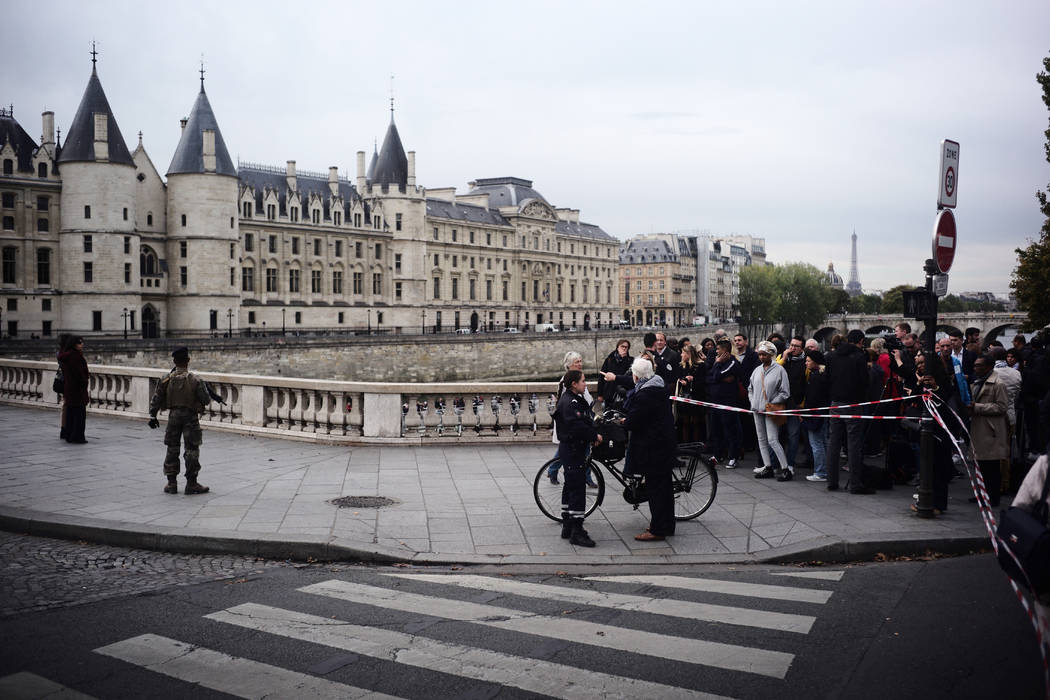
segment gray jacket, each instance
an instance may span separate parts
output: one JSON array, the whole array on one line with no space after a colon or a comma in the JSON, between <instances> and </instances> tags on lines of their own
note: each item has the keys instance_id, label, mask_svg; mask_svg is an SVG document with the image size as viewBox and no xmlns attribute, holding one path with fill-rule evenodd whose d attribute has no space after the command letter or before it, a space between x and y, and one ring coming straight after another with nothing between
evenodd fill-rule
<instances>
[{"instance_id":1,"label":"gray jacket","mask_svg":"<svg viewBox=\"0 0 1050 700\"><path fill-rule=\"evenodd\" d=\"M790 382L786 370L776 362L772 362L768 368L760 364L752 373L748 388L748 393L750 400L750 409L758 411L764 411L766 403L786 403L790 393ZM765 383L765 396L763 392L763 379Z\"/></svg>"}]
</instances>

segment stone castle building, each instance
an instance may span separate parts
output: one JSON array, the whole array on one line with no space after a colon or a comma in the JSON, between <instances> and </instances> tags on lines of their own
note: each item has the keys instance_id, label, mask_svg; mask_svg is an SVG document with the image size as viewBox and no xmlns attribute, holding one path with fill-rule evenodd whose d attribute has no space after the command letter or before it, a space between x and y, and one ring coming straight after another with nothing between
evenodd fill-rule
<instances>
[{"instance_id":1,"label":"stone castle building","mask_svg":"<svg viewBox=\"0 0 1050 700\"><path fill-rule=\"evenodd\" d=\"M44 112L39 145L16 121L13 108L0 111L0 191L2 195L0 328L7 337L51 336L61 330L85 334L131 334L149 337L186 332L346 330L417 333L465 328L494 331L549 322L564 327L606 327L619 316L618 241L593 224L581 223L578 210L554 207L526 180L512 177L477 179L462 196L453 187L429 190L417 184L415 152L405 152L392 115L385 139L366 169L366 153L357 152L357 177L352 183L332 166L327 174L298 171L294 160L283 168L232 161L203 82L163 178L140 141L130 152L100 82L93 57L92 74L63 144L55 134L54 113Z\"/></svg>"}]
</instances>

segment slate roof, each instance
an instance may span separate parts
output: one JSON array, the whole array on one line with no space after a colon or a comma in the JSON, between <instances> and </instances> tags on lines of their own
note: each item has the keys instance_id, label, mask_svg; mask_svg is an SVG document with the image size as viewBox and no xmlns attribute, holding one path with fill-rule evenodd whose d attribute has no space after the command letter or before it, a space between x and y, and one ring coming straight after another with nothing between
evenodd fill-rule
<instances>
[{"instance_id":1,"label":"slate roof","mask_svg":"<svg viewBox=\"0 0 1050 700\"><path fill-rule=\"evenodd\" d=\"M509 222L496 210L487 208L477 205L453 202L436 199L426 199L428 216L459 220L481 224L504 226L509 226Z\"/></svg>"},{"instance_id":2,"label":"slate roof","mask_svg":"<svg viewBox=\"0 0 1050 700\"><path fill-rule=\"evenodd\" d=\"M237 171L227 149L202 83L201 89L193 106L186 126L182 131L181 137L166 175L189 173L204 173L203 146L203 132L208 129L215 131L215 154L216 158L215 173L237 177Z\"/></svg>"},{"instance_id":3,"label":"slate roof","mask_svg":"<svg viewBox=\"0 0 1050 700\"><path fill-rule=\"evenodd\" d=\"M621 264L635 264L655 262L676 262L678 257L666 242L662 240L641 239L628 242L621 247L619 259Z\"/></svg>"},{"instance_id":4,"label":"slate roof","mask_svg":"<svg viewBox=\"0 0 1050 700\"><path fill-rule=\"evenodd\" d=\"M407 187L407 158L400 139L398 131L391 115L391 120L377 161L370 182L379 185L397 185L402 188Z\"/></svg>"},{"instance_id":5,"label":"slate roof","mask_svg":"<svg viewBox=\"0 0 1050 700\"><path fill-rule=\"evenodd\" d=\"M6 109L0 112L0 148L5 143L10 143L17 156L17 171L32 172L32 158L38 147L34 141Z\"/></svg>"},{"instance_id":6,"label":"slate roof","mask_svg":"<svg viewBox=\"0 0 1050 700\"><path fill-rule=\"evenodd\" d=\"M255 191L255 212L263 211L265 188L277 189L280 216L287 216L288 190L286 172L273 168L259 168L243 164L238 174L239 185L253 187ZM331 192L327 178L322 176L299 172L296 177L296 186L303 203L303 220L308 220L309 215L304 208L308 206L311 193L317 193L324 203L322 216L330 221L330 204ZM344 201L344 222L348 219L350 203L361 199L354 186L344 180L338 180L338 190ZM366 213L370 219L369 208L366 203Z\"/></svg>"},{"instance_id":7,"label":"slate roof","mask_svg":"<svg viewBox=\"0 0 1050 700\"><path fill-rule=\"evenodd\" d=\"M514 177L501 177L477 179L471 183L469 194L481 194L488 193L490 207L497 208L507 206L517 206L527 199L534 198L549 204L543 196L532 188L532 181Z\"/></svg>"},{"instance_id":8,"label":"slate roof","mask_svg":"<svg viewBox=\"0 0 1050 700\"><path fill-rule=\"evenodd\" d=\"M378 159L378 153L376 145L374 145L374 150L369 164L366 173L366 180L370 182L372 181Z\"/></svg>"},{"instance_id":9,"label":"slate roof","mask_svg":"<svg viewBox=\"0 0 1050 700\"><path fill-rule=\"evenodd\" d=\"M616 239L596 225L580 222L578 223L559 220L555 226L555 231L562 234L579 236L604 241L615 241Z\"/></svg>"},{"instance_id":10,"label":"slate roof","mask_svg":"<svg viewBox=\"0 0 1050 700\"><path fill-rule=\"evenodd\" d=\"M108 162L133 165L132 157L123 138L102 87L95 68L93 68L91 76L69 130L66 136L66 140L58 159L59 163L72 162L95 161L94 136L94 113L104 113L108 115Z\"/></svg>"}]
</instances>

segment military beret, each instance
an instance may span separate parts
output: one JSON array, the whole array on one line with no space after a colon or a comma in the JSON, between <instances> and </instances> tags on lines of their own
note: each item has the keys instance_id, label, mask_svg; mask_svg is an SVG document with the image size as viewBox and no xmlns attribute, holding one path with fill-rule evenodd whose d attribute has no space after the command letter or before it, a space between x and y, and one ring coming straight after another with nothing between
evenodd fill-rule
<instances>
[{"instance_id":1,"label":"military beret","mask_svg":"<svg viewBox=\"0 0 1050 700\"><path fill-rule=\"evenodd\" d=\"M183 346L176 349L172 352L172 356L175 362L185 362L189 360L189 351L187 347Z\"/></svg>"}]
</instances>

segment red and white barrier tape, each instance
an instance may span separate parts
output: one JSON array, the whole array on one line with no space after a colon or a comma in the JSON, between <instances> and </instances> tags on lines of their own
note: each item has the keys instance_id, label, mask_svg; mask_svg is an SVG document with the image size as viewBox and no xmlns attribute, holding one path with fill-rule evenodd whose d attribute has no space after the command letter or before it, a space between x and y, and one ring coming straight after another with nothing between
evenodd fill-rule
<instances>
[{"instance_id":1,"label":"red and white barrier tape","mask_svg":"<svg viewBox=\"0 0 1050 700\"><path fill-rule=\"evenodd\" d=\"M960 441L956 439L940 414L937 404L947 408L955 418L959 427L968 438L969 434L962 420L954 410L935 395L926 394L924 398L924 404L932 417L943 430L966 466L972 489L978 502L978 507L991 541L993 549L998 556L1000 546L1011 558L1025 577L1028 590L1032 590L1032 585L1022 564L1006 542L997 535L997 524L981 471L976 466L976 456L970 443L969 456L972 460L968 460ZM1035 631L1043 664L1044 680L1047 696L1050 700L1050 660L1047 653L1047 639L1043 634L1043 627L1050 629L1050 621L1043 620L1040 608L1028 600L1020 584L1008 575L1009 582L1028 617Z\"/></svg>"},{"instance_id":2,"label":"red and white barrier tape","mask_svg":"<svg viewBox=\"0 0 1050 700\"><path fill-rule=\"evenodd\" d=\"M830 418L876 420L929 420L912 416L843 414L830 413L822 414L800 414L799 412L809 410L813 411L820 410L824 411L871 405L888 401L898 401L902 399L893 399L864 403L809 409L796 409L776 411L759 411L696 400L683 397L671 396L670 400L693 405L697 405L726 411L759 415L777 415L792 416L802 418Z\"/></svg>"}]
</instances>

